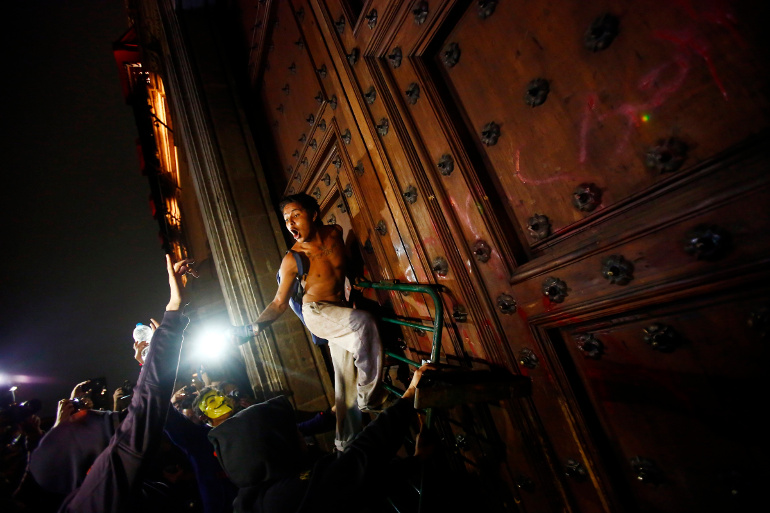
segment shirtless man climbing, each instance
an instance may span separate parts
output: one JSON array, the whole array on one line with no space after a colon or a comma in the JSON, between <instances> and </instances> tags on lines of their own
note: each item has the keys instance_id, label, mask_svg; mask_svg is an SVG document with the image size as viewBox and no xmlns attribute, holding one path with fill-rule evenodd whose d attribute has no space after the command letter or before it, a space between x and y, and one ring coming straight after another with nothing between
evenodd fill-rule
<instances>
[{"instance_id":1,"label":"shirtless man climbing","mask_svg":"<svg viewBox=\"0 0 770 513\"><path fill-rule=\"evenodd\" d=\"M255 335L266 328L287 309L293 283L298 273L297 264L292 252L299 253L309 264L308 273L303 277L304 294L301 307L305 323L311 333L328 341L335 374L335 401L337 420L336 447L341 450L362 430L361 411L382 410L388 393L382 388L382 347L375 320L369 312L351 308L345 298L345 277L353 284L354 280L340 225L323 225L318 203L305 193L285 197L279 204L287 230L291 233L295 243L283 259L280 268L280 283L275 297L252 326Z\"/></svg>"}]
</instances>

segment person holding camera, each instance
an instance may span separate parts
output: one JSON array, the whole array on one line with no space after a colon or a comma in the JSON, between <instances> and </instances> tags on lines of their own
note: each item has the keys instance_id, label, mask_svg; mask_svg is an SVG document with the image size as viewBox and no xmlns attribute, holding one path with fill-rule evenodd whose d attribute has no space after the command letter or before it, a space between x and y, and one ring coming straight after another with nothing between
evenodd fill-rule
<instances>
[{"instance_id":1,"label":"person holding camera","mask_svg":"<svg viewBox=\"0 0 770 513\"><path fill-rule=\"evenodd\" d=\"M15 399L0 406L0 506L11 501L11 496L21 482L24 475L30 453L36 448L44 433L41 427L41 419L37 414L40 410L42 405L40 401L36 399L16 403Z\"/></svg>"},{"instance_id":2,"label":"person holding camera","mask_svg":"<svg viewBox=\"0 0 770 513\"><path fill-rule=\"evenodd\" d=\"M184 331L189 319L180 311L184 304L182 278L185 274L198 275L191 269L192 260L173 261L171 255L166 255L166 262L170 295L163 321L156 330L150 349L134 389L130 404L124 413L89 410L82 413L76 412L71 400L62 400L58 425L47 433L31 457L28 474L50 500L43 505L34 505L32 510L87 513L103 513L131 511L141 508L146 512L162 510L163 503L144 498L151 492L145 484L146 461L158 451L163 435L163 429L171 398Z\"/></svg>"}]
</instances>

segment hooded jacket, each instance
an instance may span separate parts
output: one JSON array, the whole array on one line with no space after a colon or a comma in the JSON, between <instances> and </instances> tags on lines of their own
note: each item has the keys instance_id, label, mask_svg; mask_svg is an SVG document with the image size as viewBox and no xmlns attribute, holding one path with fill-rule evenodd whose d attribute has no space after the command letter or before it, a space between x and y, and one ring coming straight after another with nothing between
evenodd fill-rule
<instances>
[{"instance_id":1,"label":"hooded jacket","mask_svg":"<svg viewBox=\"0 0 770 513\"><path fill-rule=\"evenodd\" d=\"M286 397L280 396L259 404L253 405L239 412L209 432L208 437L214 446L218 459L232 482L240 488L276 481L296 474L302 463L302 451L293 408Z\"/></svg>"},{"instance_id":2,"label":"hooded jacket","mask_svg":"<svg viewBox=\"0 0 770 513\"><path fill-rule=\"evenodd\" d=\"M120 421L119 412L87 410L84 417L72 422L64 422L49 431L41 440L38 447L30 456L29 471L37 484L46 491L65 496L82 484L88 470L102 451L106 448Z\"/></svg>"}]
</instances>

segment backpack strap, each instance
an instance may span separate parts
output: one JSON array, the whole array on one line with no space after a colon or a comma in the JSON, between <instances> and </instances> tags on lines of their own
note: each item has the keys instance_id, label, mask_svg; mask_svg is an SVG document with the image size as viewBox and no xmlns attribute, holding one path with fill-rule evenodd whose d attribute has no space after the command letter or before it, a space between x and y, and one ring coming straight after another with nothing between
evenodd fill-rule
<instances>
[{"instance_id":1,"label":"backpack strap","mask_svg":"<svg viewBox=\"0 0 770 513\"><path fill-rule=\"evenodd\" d=\"M307 271L304 267L304 263L301 254L295 251L289 250L293 255L295 259L297 267L297 275L290 291L290 296L289 303L291 308L303 323L304 325L304 318L302 312L302 298L304 294L304 289L302 286L302 280ZM327 340L318 337L311 333L313 343L317 345L323 345L328 343ZM280 270L275 277L280 285Z\"/></svg>"},{"instance_id":2,"label":"backpack strap","mask_svg":"<svg viewBox=\"0 0 770 513\"><path fill-rule=\"evenodd\" d=\"M298 272L298 276L303 276L307 273L306 272L304 268L304 263L300 253L292 250L289 250L290 253L292 253L295 259L297 267Z\"/></svg>"},{"instance_id":3,"label":"backpack strap","mask_svg":"<svg viewBox=\"0 0 770 513\"><path fill-rule=\"evenodd\" d=\"M304 289L302 285L302 280L306 273L303 261L300 253L289 250L294 256L297 267L297 275L295 278L295 282L292 287L292 299L299 304L301 310L302 298L304 294Z\"/></svg>"}]
</instances>

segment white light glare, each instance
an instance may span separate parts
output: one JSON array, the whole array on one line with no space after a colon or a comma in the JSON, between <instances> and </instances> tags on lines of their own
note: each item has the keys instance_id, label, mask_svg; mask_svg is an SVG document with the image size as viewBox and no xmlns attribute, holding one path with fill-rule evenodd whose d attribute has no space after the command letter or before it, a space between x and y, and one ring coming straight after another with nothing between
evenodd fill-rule
<instances>
[{"instance_id":1,"label":"white light glare","mask_svg":"<svg viewBox=\"0 0 770 513\"><path fill-rule=\"evenodd\" d=\"M196 345L196 356L200 359L205 360L220 359L225 353L227 348L230 343L229 330L225 329L207 328L199 336Z\"/></svg>"}]
</instances>

